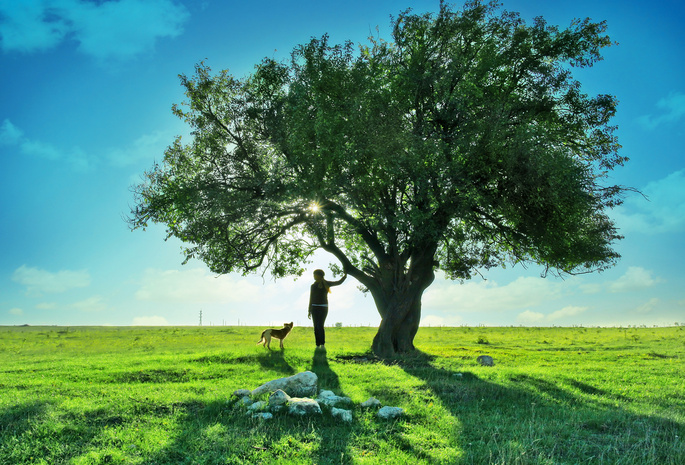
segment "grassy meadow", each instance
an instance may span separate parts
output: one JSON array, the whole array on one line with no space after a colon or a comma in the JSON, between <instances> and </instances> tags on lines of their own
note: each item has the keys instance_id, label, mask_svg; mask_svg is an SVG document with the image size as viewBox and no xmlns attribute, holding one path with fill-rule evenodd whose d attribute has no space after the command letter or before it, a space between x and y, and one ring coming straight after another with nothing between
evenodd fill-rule
<instances>
[{"instance_id":1,"label":"grassy meadow","mask_svg":"<svg viewBox=\"0 0 685 465\"><path fill-rule=\"evenodd\" d=\"M685 326L664 328L421 328L416 338L417 354L392 362L381 362L367 352L376 328L327 328L327 354L315 353L311 328L294 328L282 351L255 346L261 327L0 327L0 464L405 464L685 464ZM319 375L319 387L354 399L354 422L342 423L328 414L315 418L294 418L279 414L269 421L251 419L230 394L240 388L252 389L265 382L309 369ZM357 405L373 396L386 405L403 407L408 415L396 421L383 421ZM478 365L475 357L485 354L496 359L493 368Z\"/></svg>"}]
</instances>

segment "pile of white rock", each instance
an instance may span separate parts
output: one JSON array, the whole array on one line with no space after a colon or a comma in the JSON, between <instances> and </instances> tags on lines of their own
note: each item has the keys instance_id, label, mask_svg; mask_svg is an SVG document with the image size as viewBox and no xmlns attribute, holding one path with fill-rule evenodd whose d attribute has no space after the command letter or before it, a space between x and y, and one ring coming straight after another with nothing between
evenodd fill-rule
<instances>
[{"instance_id":1,"label":"pile of white rock","mask_svg":"<svg viewBox=\"0 0 685 465\"><path fill-rule=\"evenodd\" d=\"M318 391L318 378L315 373L307 371L285 378L277 379L266 383L251 391L246 389L237 390L232 394L238 398L237 405L246 409L247 414L255 418L270 420L274 414L284 412L294 416L319 415L323 413L322 408L330 411L332 417L348 423L353 421L352 411L354 404L349 397L338 396L331 391L327 390ZM406 414L402 408L396 407L382 406L379 400L372 397L359 405L364 409L378 409L377 416L382 419L396 419ZM254 400L258 398L262 398L268 393L268 400Z\"/></svg>"}]
</instances>

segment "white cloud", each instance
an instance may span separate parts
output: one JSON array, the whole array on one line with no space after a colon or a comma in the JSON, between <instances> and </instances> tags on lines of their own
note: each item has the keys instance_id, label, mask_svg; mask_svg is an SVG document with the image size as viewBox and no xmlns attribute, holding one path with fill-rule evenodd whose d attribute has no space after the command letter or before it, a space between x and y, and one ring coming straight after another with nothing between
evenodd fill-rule
<instances>
[{"instance_id":1,"label":"white cloud","mask_svg":"<svg viewBox=\"0 0 685 465\"><path fill-rule=\"evenodd\" d=\"M12 315L18 316L22 316L24 313L22 309L20 308L13 308L9 310L9 313Z\"/></svg>"},{"instance_id":2,"label":"white cloud","mask_svg":"<svg viewBox=\"0 0 685 465\"><path fill-rule=\"evenodd\" d=\"M645 289L653 286L660 281L654 277L652 272L641 267L629 267L624 275L612 282L608 283L608 290L613 293L637 291Z\"/></svg>"},{"instance_id":3,"label":"white cloud","mask_svg":"<svg viewBox=\"0 0 685 465\"><path fill-rule=\"evenodd\" d=\"M55 273L36 268L27 267L26 265L22 265L12 274L12 280L20 284L25 285L29 293L61 293L74 288L83 288L90 285L90 276L87 270L74 271L66 270L62 270Z\"/></svg>"},{"instance_id":4,"label":"white cloud","mask_svg":"<svg viewBox=\"0 0 685 465\"><path fill-rule=\"evenodd\" d=\"M0 35L2 39L1 46L4 51L32 52L51 49L65 39L69 26L63 18L48 15L54 3L41 0L24 0L20 1L6 0L0 2Z\"/></svg>"},{"instance_id":5,"label":"white cloud","mask_svg":"<svg viewBox=\"0 0 685 465\"><path fill-rule=\"evenodd\" d=\"M531 277L519 277L514 281L501 287L494 281L469 282L459 285L452 282L447 283L436 281L425 293L422 306L428 311L437 309L441 310L465 312L481 312L504 311L527 308L562 297L563 288L561 284L547 279Z\"/></svg>"},{"instance_id":6,"label":"white cloud","mask_svg":"<svg viewBox=\"0 0 685 465\"><path fill-rule=\"evenodd\" d=\"M660 99L657 103L657 107L660 111L660 113L656 115L645 115L639 118L639 122L646 128L651 130L663 124L673 123L676 122L685 116L685 94L678 92L672 92L665 98Z\"/></svg>"},{"instance_id":7,"label":"white cloud","mask_svg":"<svg viewBox=\"0 0 685 465\"><path fill-rule=\"evenodd\" d=\"M190 18L187 9L182 5L171 0L126 0L95 2L80 0L5 0L0 2L0 45L5 52L14 51L28 53L50 50L69 38L79 43L78 50L101 61L126 59L152 50L158 38L177 37L182 33L182 25Z\"/></svg>"},{"instance_id":8,"label":"white cloud","mask_svg":"<svg viewBox=\"0 0 685 465\"><path fill-rule=\"evenodd\" d=\"M568 306L549 314L527 310L518 314L516 320L518 324L530 325L555 322L566 319L577 316L588 310L588 307Z\"/></svg>"},{"instance_id":9,"label":"white cloud","mask_svg":"<svg viewBox=\"0 0 685 465\"><path fill-rule=\"evenodd\" d=\"M164 317L158 316L145 316L141 317L137 317L133 318L132 326L168 326L169 322Z\"/></svg>"},{"instance_id":10,"label":"white cloud","mask_svg":"<svg viewBox=\"0 0 685 465\"><path fill-rule=\"evenodd\" d=\"M187 303L192 304L221 302L225 303L236 302L249 302L259 295L264 293L264 289L256 286L243 279L236 279L228 275L216 276L200 268L179 271L175 270L164 270L149 269L145 271L140 288L135 294L136 299L143 301L149 301L169 303Z\"/></svg>"},{"instance_id":11,"label":"white cloud","mask_svg":"<svg viewBox=\"0 0 685 465\"><path fill-rule=\"evenodd\" d=\"M517 316L516 321L521 324L532 324L541 323L545 318L544 314L538 312L534 312L530 310L526 310Z\"/></svg>"},{"instance_id":12,"label":"white cloud","mask_svg":"<svg viewBox=\"0 0 685 465\"><path fill-rule=\"evenodd\" d=\"M429 314L422 317L420 324L420 326L426 327L427 326L431 327L450 326L457 326L463 324L463 319L459 315L441 316L433 315Z\"/></svg>"},{"instance_id":13,"label":"white cloud","mask_svg":"<svg viewBox=\"0 0 685 465\"><path fill-rule=\"evenodd\" d=\"M589 308L587 307L572 306L568 306L554 312L547 316L548 321L556 321L562 319L579 315L585 312Z\"/></svg>"},{"instance_id":14,"label":"white cloud","mask_svg":"<svg viewBox=\"0 0 685 465\"><path fill-rule=\"evenodd\" d=\"M685 177L685 170L679 170L662 179L647 184L642 190L647 198L637 195L628 198L624 204L613 211L612 215L615 219L618 227L624 232L630 231L651 234L685 232Z\"/></svg>"}]
</instances>

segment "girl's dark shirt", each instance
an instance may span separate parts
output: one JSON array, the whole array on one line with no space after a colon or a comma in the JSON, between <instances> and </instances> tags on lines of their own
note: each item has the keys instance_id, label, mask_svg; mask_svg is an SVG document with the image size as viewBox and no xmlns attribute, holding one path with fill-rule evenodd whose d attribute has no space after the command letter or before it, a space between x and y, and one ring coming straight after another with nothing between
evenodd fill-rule
<instances>
[{"instance_id":1,"label":"girl's dark shirt","mask_svg":"<svg viewBox=\"0 0 685 465\"><path fill-rule=\"evenodd\" d=\"M310 300L309 305L315 304L324 305L328 305L328 291L327 287L322 284L319 289L319 282L314 282L311 286L310 296ZM327 286L330 287L340 285L345 280L345 276L339 280L334 282L326 281Z\"/></svg>"}]
</instances>

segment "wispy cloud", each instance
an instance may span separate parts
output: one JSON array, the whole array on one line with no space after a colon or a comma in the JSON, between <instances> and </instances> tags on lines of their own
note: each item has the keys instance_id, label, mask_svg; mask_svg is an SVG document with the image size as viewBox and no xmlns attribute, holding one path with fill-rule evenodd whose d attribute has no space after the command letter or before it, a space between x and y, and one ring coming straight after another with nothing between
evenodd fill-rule
<instances>
[{"instance_id":1,"label":"wispy cloud","mask_svg":"<svg viewBox=\"0 0 685 465\"><path fill-rule=\"evenodd\" d=\"M24 131L15 125L8 119L4 119L0 125L0 146L14 147L21 155L65 164L77 171L87 171L105 163L116 168L123 168L135 165L142 162L149 164L154 158L161 159L167 146L174 140L174 134L170 131L157 131L147 134L143 134L124 147L104 149L101 153L95 154L89 153L77 146L69 149L65 149L46 142L31 138L25 135Z\"/></svg>"},{"instance_id":2,"label":"wispy cloud","mask_svg":"<svg viewBox=\"0 0 685 465\"><path fill-rule=\"evenodd\" d=\"M516 320L520 324L530 325L535 324L553 323L570 324L574 324L574 318L584 313L588 310L588 307L572 306L568 306L548 314L527 310L518 314Z\"/></svg>"},{"instance_id":3,"label":"wispy cloud","mask_svg":"<svg viewBox=\"0 0 685 465\"><path fill-rule=\"evenodd\" d=\"M451 310L458 309L465 312L476 312L503 311L528 308L560 298L564 291L563 286L556 282L539 278L527 277L521 277L510 283L502 286L493 281L478 282L473 281L458 285L444 281L436 283L427 290L424 296L422 306L427 310Z\"/></svg>"},{"instance_id":4,"label":"wispy cloud","mask_svg":"<svg viewBox=\"0 0 685 465\"><path fill-rule=\"evenodd\" d=\"M86 270L75 271L67 270L63 270L56 272L52 272L41 269L29 267L23 265L15 270L12 276L12 280L26 287L28 293L61 293L71 289L88 287L91 282L90 273Z\"/></svg>"},{"instance_id":5,"label":"wispy cloud","mask_svg":"<svg viewBox=\"0 0 685 465\"><path fill-rule=\"evenodd\" d=\"M444 316L430 315L426 315L421 318L420 326L427 326L431 327L438 326L458 326L463 324L463 318L459 315L450 315Z\"/></svg>"},{"instance_id":6,"label":"wispy cloud","mask_svg":"<svg viewBox=\"0 0 685 465\"><path fill-rule=\"evenodd\" d=\"M653 114L645 115L639 118L639 122L647 129L652 130L661 125L674 123L685 117L685 94L678 92L672 92L666 97L659 100L656 105L659 110L658 114Z\"/></svg>"},{"instance_id":7,"label":"wispy cloud","mask_svg":"<svg viewBox=\"0 0 685 465\"><path fill-rule=\"evenodd\" d=\"M111 149L107 152L106 157L111 165L117 167L125 167L134 165L141 162L149 162L154 159L161 159L167 146L171 144L174 139L173 134L167 131L158 131L140 136L125 148L115 148Z\"/></svg>"},{"instance_id":8,"label":"wispy cloud","mask_svg":"<svg viewBox=\"0 0 685 465\"><path fill-rule=\"evenodd\" d=\"M189 19L189 13L183 5L171 0L126 0L95 2L80 0L22 0L22 1L0 1L0 47L6 52L32 53L50 50L68 40L77 41L79 51L100 61L125 60L153 50L156 41L161 38L171 38L179 36L183 30L183 24Z\"/></svg>"},{"instance_id":9,"label":"wispy cloud","mask_svg":"<svg viewBox=\"0 0 685 465\"><path fill-rule=\"evenodd\" d=\"M0 146L5 146L14 147L23 155L51 161L65 163L78 171L86 171L92 167L94 163L93 158L80 148L76 147L65 150L48 143L27 137L22 130L14 125L9 119L5 119L0 126Z\"/></svg>"},{"instance_id":10,"label":"wispy cloud","mask_svg":"<svg viewBox=\"0 0 685 465\"><path fill-rule=\"evenodd\" d=\"M133 326L168 326L169 322L164 317L158 316L142 316L133 318L133 323L132 321Z\"/></svg>"},{"instance_id":11,"label":"wispy cloud","mask_svg":"<svg viewBox=\"0 0 685 465\"><path fill-rule=\"evenodd\" d=\"M685 170L679 170L662 179L647 184L642 190L647 199L641 196L633 196L628 198L623 205L615 209L611 214L622 232L638 232L646 234L676 233L685 231L685 188Z\"/></svg>"},{"instance_id":12,"label":"wispy cloud","mask_svg":"<svg viewBox=\"0 0 685 465\"><path fill-rule=\"evenodd\" d=\"M636 267L634 266L627 269L624 275L613 281L608 284L608 290L613 293L639 291L653 286L659 282L659 278L654 278L652 272L641 267Z\"/></svg>"},{"instance_id":13,"label":"wispy cloud","mask_svg":"<svg viewBox=\"0 0 685 465\"><path fill-rule=\"evenodd\" d=\"M152 269L146 270L140 287L135 294L136 299L143 301L149 301L165 303L189 303L193 304L219 302L241 302L250 301L254 296L264 292L264 288L259 288L245 280L235 279L227 275L217 277L200 268L179 271L175 270L156 270Z\"/></svg>"},{"instance_id":14,"label":"wispy cloud","mask_svg":"<svg viewBox=\"0 0 685 465\"><path fill-rule=\"evenodd\" d=\"M108 308L104 300L101 296L94 296L89 298L76 302L71 305L74 309L84 312L103 312Z\"/></svg>"}]
</instances>

